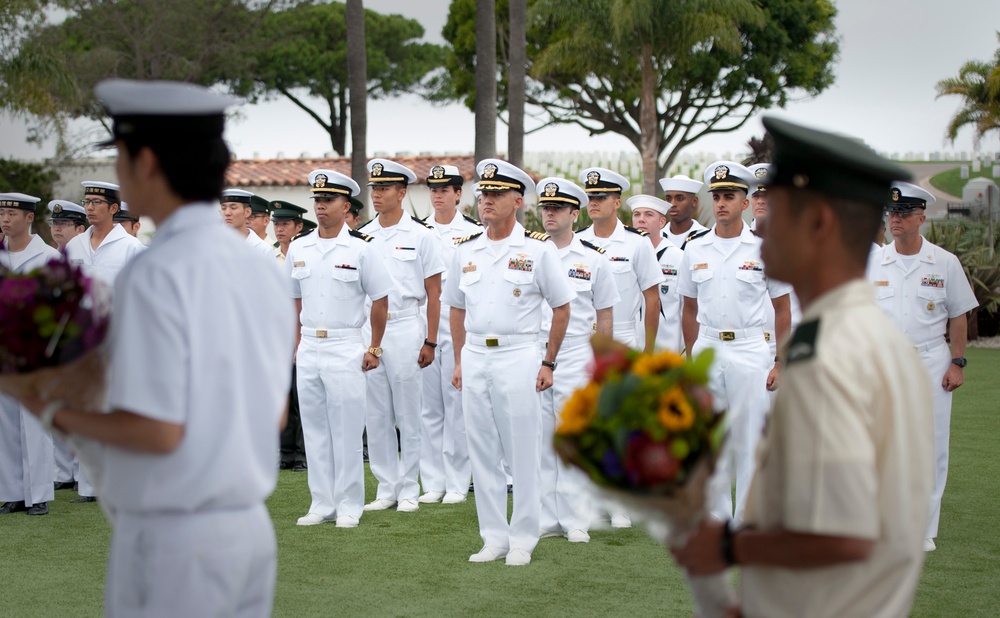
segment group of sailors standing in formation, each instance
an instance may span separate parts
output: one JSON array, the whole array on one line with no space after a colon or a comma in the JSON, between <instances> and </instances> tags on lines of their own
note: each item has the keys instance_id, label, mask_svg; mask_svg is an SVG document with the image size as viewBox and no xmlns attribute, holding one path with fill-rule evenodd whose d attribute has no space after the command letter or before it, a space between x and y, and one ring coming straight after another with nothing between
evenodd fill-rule
<instances>
[{"instance_id":1,"label":"group of sailors standing in formation","mask_svg":"<svg viewBox=\"0 0 1000 618\"><path fill-rule=\"evenodd\" d=\"M416 512L423 503L464 503L473 478L483 547L468 560L526 565L540 537L564 536L571 542L587 542L594 512L583 477L560 463L550 443L562 404L588 379L591 335L601 332L636 349L715 350L710 385L718 406L729 411L729 437L711 488L711 512L719 518L740 521L754 464L754 453L782 369L778 348L800 315L791 287L765 276L760 251L767 213L767 164L746 167L731 161L714 162L704 171L704 183L681 175L659 180L665 198L636 194L623 202L632 212L632 228L618 219L629 180L607 168L588 168L577 180L549 176L535 183L526 172L498 158L477 163L476 219L459 211L465 180L454 165L434 165L426 179L434 212L423 220L406 215L401 204L417 174L392 160L374 159L367 165L375 218L359 226L361 186L345 174L321 168L308 174L317 224L305 219L306 208L233 189L222 192L222 216L265 260L284 269L300 319L289 424L282 437L282 466L307 471L312 504L297 524L357 527L364 511ZM873 246L868 269L879 303L916 346L935 382L934 408L937 469L924 550L933 550L947 470L951 392L962 384L968 312L978 305L957 257L924 240L918 231L933 196L918 186L898 181L885 201L893 243ZM78 483L79 502L97 500L96 491L64 445L52 439L15 400L0 395L0 513L45 514L55 489ZM70 260L107 284L145 246L133 237L139 226L113 183L84 182L83 206L59 199L50 203L52 236ZM0 193L4 238L0 266L22 272L38 267L58 252L29 233L37 197ZM526 231L514 216L534 192L545 233ZM374 500L365 505L362 433L366 432L370 468L378 484ZM707 183L715 224L708 230L696 220L699 193ZM629 515L611 506L611 526L630 527ZM585 208L593 225L573 232L581 210ZM507 518L507 484L513 485L513 513ZM265 241L269 221L278 242Z\"/></svg>"}]
</instances>

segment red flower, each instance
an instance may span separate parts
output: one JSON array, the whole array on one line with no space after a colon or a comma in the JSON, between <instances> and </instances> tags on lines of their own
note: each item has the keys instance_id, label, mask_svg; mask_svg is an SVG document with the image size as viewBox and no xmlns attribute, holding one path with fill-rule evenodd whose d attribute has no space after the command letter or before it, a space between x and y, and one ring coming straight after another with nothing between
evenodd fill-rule
<instances>
[{"instance_id":1,"label":"red flower","mask_svg":"<svg viewBox=\"0 0 1000 618\"><path fill-rule=\"evenodd\" d=\"M609 372L614 371L621 373L625 371L629 365L626 353L626 349L624 348L610 350L605 352L595 353L594 361L591 370L591 377L594 382L599 383L603 383Z\"/></svg>"},{"instance_id":2,"label":"red flower","mask_svg":"<svg viewBox=\"0 0 1000 618\"><path fill-rule=\"evenodd\" d=\"M654 487L675 480L681 466L681 462L671 454L670 441L655 442L651 437L644 433L637 433L630 439L626 448L626 469L631 485L638 487Z\"/></svg>"}]
</instances>

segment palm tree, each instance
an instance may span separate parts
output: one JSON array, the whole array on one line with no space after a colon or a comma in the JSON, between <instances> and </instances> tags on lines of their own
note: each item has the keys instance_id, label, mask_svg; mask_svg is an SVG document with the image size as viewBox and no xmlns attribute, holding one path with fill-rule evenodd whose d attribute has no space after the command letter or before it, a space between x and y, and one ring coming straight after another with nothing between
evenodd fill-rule
<instances>
[{"instance_id":1,"label":"palm tree","mask_svg":"<svg viewBox=\"0 0 1000 618\"><path fill-rule=\"evenodd\" d=\"M974 133L974 144L978 147L983 137L992 131L1000 132L1000 48L990 62L970 61L962 66L957 77L941 80L937 85L938 97L949 95L956 95L964 98L963 105L951 120L946 131L947 138L954 143L959 131L966 126L972 126ZM1000 31L996 35L1000 43Z\"/></svg>"}]
</instances>

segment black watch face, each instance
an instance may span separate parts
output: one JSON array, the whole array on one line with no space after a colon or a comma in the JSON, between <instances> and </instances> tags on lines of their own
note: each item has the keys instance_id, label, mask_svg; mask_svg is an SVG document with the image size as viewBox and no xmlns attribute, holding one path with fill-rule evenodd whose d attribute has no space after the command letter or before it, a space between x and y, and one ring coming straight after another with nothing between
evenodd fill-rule
<instances>
[{"instance_id":1,"label":"black watch face","mask_svg":"<svg viewBox=\"0 0 1000 618\"><path fill-rule=\"evenodd\" d=\"M960 367L964 368L967 364L967 359L965 358L957 358L952 360L952 363Z\"/></svg>"}]
</instances>

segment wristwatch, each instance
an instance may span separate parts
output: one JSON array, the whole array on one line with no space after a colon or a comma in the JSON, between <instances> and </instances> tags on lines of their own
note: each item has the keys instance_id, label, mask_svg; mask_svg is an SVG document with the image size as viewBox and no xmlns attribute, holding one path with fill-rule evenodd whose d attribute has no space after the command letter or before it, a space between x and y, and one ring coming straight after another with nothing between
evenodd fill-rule
<instances>
[{"instance_id":1,"label":"wristwatch","mask_svg":"<svg viewBox=\"0 0 1000 618\"><path fill-rule=\"evenodd\" d=\"M367 348L369 353L377 358L381 357L383 353L382 347L373 347L375 346Z\"/></svg>"},{"instance_id":2,"label":"wristwatch","mask_svg":"<svg viewBox=\"0 0 1000 618\"><path fill-rule=\"evenodd\" d=\"M557 363L553 361L550 361L544 360L541 362L542 366L548 367L548 368L553 371L557 368Z\"/></svg>"},{"instance_id":3,"label":"wristwatch","mask_svg":"<svg viewBox=\"0 0 1000 618\"><path fill-rule=\"evenodd\" d=\"M951 363L961 368L966 367L967 363L967 359L964 357L957 358L952 358Z\"/></svg>"}]
</instances>

